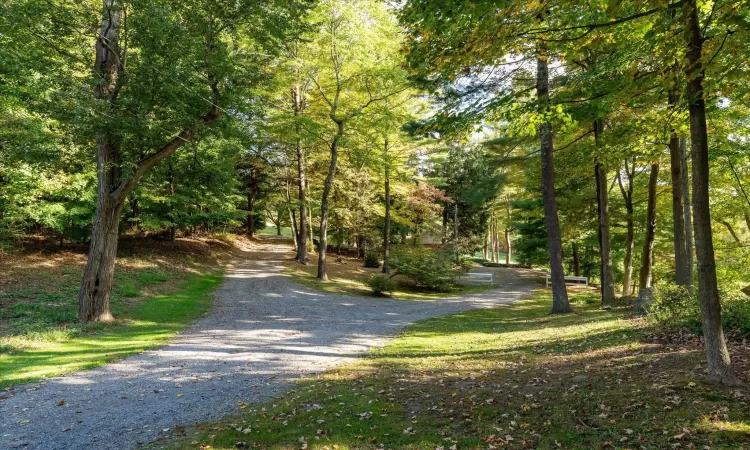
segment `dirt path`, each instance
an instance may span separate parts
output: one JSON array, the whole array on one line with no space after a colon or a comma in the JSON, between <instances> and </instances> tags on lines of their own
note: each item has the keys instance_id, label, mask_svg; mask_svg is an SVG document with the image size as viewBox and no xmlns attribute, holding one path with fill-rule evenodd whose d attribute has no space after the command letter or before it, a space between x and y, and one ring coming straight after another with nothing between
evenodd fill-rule
<instances>
[{"instance_id":1,"label":"dirt path","mask_svg":"<svg viewBox=\"0 0 750 450\"><path fill-rule=\"evenodd\" d=\"M400 301L332 295L293 284L282 272L282 259L289 257L288 246L269 243L253 248L253 257L228 269L211 313L163 347L94 369L17 387L8 393L11 397L0 401L0 448L67 449L123 449L149 442L162 432L176 425L214 419L237 410L237 402L260 402L280 393L299 377L323 371L338 363L352 359L417 320L473 309L509 304L544 282L539 273L520 269L508 269L500 272L500 289L475 295L434 301Z\"/></svg>"}]
</instances>

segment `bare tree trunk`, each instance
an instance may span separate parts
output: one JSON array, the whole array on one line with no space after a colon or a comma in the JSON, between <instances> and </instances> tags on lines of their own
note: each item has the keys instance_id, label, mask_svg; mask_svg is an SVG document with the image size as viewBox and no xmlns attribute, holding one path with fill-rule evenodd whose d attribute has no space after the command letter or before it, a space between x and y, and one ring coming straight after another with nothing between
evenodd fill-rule
<instances>
[{"instance_id":1,"label":"bare tree trunk","mask_svg":"<svg viewBox=\"0 0 750 450\"><path fill-rule=\"evenodd\" d=\"M483 244L482 257L483 261L487 261L488 259L488 250L489 230L489 224L487 229L484 234Z\"/></svg>"},{"instance_id":2,"label":"bare tree trunk","mask_svg":"<svg viewBox=\"0 0 750 450\"><path fill-rule=\"evenodd\" d=\"M642 254L642 261L639 279L639 287L641 291L652 286L653 251L656 227L656 192L659 169L658 162L651 165L651 169L648 187L648 198L647 211L646 232Z\"/></svg>"},{"instance_id":3,"label":"bare tree trunk","mask_svg":"<svg viewBox=\"0 0 750 450\"><path fill-rule=\"evenodd\" d=\"M512 223L511 212L511 203L509 198L506 194L506 217L507 221L505 231L506 257L506 265L511 264L512 256L511 228Z\"/></svg>"},{"instance_id":4,"label":"bare tree trunk","mask_svg":"<svg viewBox=\"0 0 750 450\"><path fill-rule=\"evenodd\" d=\"M169 213L171 225L170 228L170 241L173 242L176 240L176 228L174 214L174 204L173 206L175 192L174 183L173 164L170 158L168 169L170 202L169 205Z\"/></svg>"},{"instance_id":5,"label":"bare tree trunk","mask_svg":"<svg viewBox=\"0 0 750 450\"><path fill-rule=\"evenodd\" d=\"M459 234L458 211L458 205L456 202L454 205L454 250L456 262L460 261L459 260Z\"/></svg>"},{"instance_id":6,"label":"bare tree trunk","mask_svg":"<svg viewBox=\"0 0 750 450\"><path fill-rule=\"evenodd\" d=\"M617 180L625 204L626 212L626 222L627 232L625 248L626 252L624 259L624 267L623 296L627 297L632 294L633 255L635 238L634 233L634 224L633 215L634 211L633 204L633 194L635 173L635 160L633 160L632 168L628 166L628 161L624 160L625 171L628 181L627 189L623 184L621 168L618 172Z\"/></svg>"},{"instance_id":7,"label":"bare tree trunk","mask_svg":"<svg viewBox=\"0 0 750 450\"><path fill-rule=\"evenodd\" d=\"M497 241L497 219L493 214L492 219L492 225L490 229L490 239L491 247L490 251L492 254L492 262L495 263L499 262L500 249L498 248L500 247Z\"/></svg>"},{"instance_id":8,"label":"bare tree trunk","mask_svg":"<svg viewBox=\"0 0 750 450\"><path fill-rule=\"evenodd\" d=\"M298 230L295 211L291 208L287 208L290 221L293 240L293 245L295 249L298 249Z\"/></svg>"},{"instance_id":9,"label":"bare tree trunk","mask_svg":"<svg viewBox=\"0 0 750 450\"><path fill-rule=\"evenodd\" d=\"M294 259L303 264L307 264L309 259L307 252L307 243L308 239L307 232L306 192L305 154L301 139L301 125L296 122L296 146L298 177L298 194L300 221L296 241L297 253ZM296 118L301 114L303 107L303 100L299 85L296 85L292 91L294 114Z\"/></svg>"},{"instance_id":10,"label":"bare tree trunk","mask_svg":"<svg viewBox=\"0 0 750 450\"><path fill-rule=\"evenodd\" d=\"M697 0L685 0L684 7L685 28L687 39L687 58L690 65L687 71L688 80L686 93L689 106L691 141L694 232L698 265L698 280L703 332L704 336L708 378L727 384L737 384L738 380L732 370L730 357L724 336L721 318L721 308L717 282L710 214L709 197L709 168L707 128L703 84L704 70L702 66L702 48L703 38L698 17Z\"/></svg>"},{"instance_id":11,"label":"bare tree trunk","mask_svg":"<svg viewBox=\"0 0 750 450\"><path fill-rule=\"evenodd\" d=\"M542 178L542 188L546 227L548 236L548 249L550 257L550 268L553 299L552 313L567 313L572 312L568 299L563 268L561 236L555 194L552 131L551 123L546 119L539 127L541 154ZM545 115L549 107L549 74L546 48L540 41L537 45L537 67L536 88L540 114Z\"/></svg>"},{"instance_id":12,"label":"bare tree trunk","mask_svg":"<svg viewBox=\"0 0 750 450\"><path fill-rule=\"evenodd\" d=\"M247 229L248 235L251 239L255 235L256 231L255 224L255 194L256 186L254 168L251 171L247 195L248 212L247 219Z\"/></svg>"},{"instance_id":13,"label":"bare tree trunk","mask_svg":"<svg viewBox=\"0 0 750 450\"><path fill-rule=\"evenodd\" d=\"M606 170L597 158L595 168L599 231L600 257L601 293L601 308L608 309L613 306L615 298L614 285L614 278L612 265L611 248L611 240L609 223L608 200L608 186ZM595 139L597 147L601 147L601 135L603 131L603 119L597 119L594 123Z\"/></svg>"},{"instance_id":14,"label":"bare tree trunk","mask_svg":"<svg viewBox=\"0 0 750 450\"><path fill-rule=\"evenodd\" d=\"M331 157L328 172L324 184L324 188L321 201L321 209L318 262L317 276L320 280L327 281L328 279L326 268L327 232L327 226L329 209L328 205L335 175L338 155L338 144L344 133L344 121L336 121L337 130L330 147L330 151Z\"/></svg>"},{"instance_id":15,"label":"bare tree trunk","mask_svg":"<svg viewBox=\"0 0 750 450\"><path fill-rule=\"evenodd\" d=\"M572 253L573 261L574 275L576 276L580 276L581 271L580 270L580 259L578 250L578 246L577 242L573 242L572 245Z\"/></svg>"},{"instance_id":16,"label":"bare tree trunk","mask_svg":"<svg viewBox=\"0 0 750 450\"><path fill-rule=\"evenodd\" d=\"M680 150L679 139L674 130L672 130L669 142L672 192L673 234L673 241L675 256L675 283L678 285L687 285L688 283L686 256L685 228L684 219L682 181L683 174L680 156ZM674 105L677 100L675 94L671 93L669 96L669 104Z\"/></svg>"},{"instance_id":17,"label":"bare tree trunk","mask_svg":"<svg viewBox=\"0 0 750 450\"><path fill-rule=\"evenodd\" d=\"M631 295L632 284L633 262L634 238L635 240L634 232L633 209L632 202L627 209L626 224L627 228L626 245L626 252L624 260L624 265L623 288L622 294L626 297Z\"/></svg>"},{"instance_id":18,"label":"bare tree trunk","mask_svg":"<svg viewBox=\"0 0 750 450\"><path fill-rule=\"evenodd\" d=\"M693 272L694 268L693 252L694 254L693 240L692 211L691 204L691 198L689 188L689 175L687 158L686 139L680 138L680 150L681 168L683 176L681 177L684 221L685 231L686 255L686 283L691 293L693 292L694 280Z\"/></svg>"},{"instance_id":19,"label":"bare tree trunk","mask_svg":"<svg viewBox=\"0 0 750 450\"><path fill-rule=\"evenodd\" d=\"M390 160L388 154L389 141L387 135L384 144L384 172L385 180L384 184L385 196L385 213L384 222L383 245L383 251L384 259L382 273L389 274L390 243L391 223L391 203L390 180Z\"/></svg>"},{"instance_id":20,"label":"bare tree trunk","mask_svg":"<svg viewBox=\"0 0 750 450\"><path fill-rule=\"evenodd\" d=\"M120 143L110 129L111 125L104 125L97 131L96 140L97 174L97 205L89 249L89 254L79 294L79 321L85 322L114 320L110 308L110 300L117 248L120 216L123 208L124 198L112 197L111 193L120 183ZM95 97L110 104L117 98L119 88L118 83L122 68L119 40L123 11L121 6L117 0L103 0L101 29L99 38L96 43L96 58L94 72L99 79Z\"/></svg>"},{"instance_id":21,"label":"bare tree trunk","mask_svg":"<svg viewBox=\"0 0 750 450\"><path fill-rule=\"evenodd\" d=\"M505 237L506 255L505 260L505 264L507 265L511 264L512 251L511 240L511 233L509 228L506 228L504 232Z\"/></svg>"}]
</instances>

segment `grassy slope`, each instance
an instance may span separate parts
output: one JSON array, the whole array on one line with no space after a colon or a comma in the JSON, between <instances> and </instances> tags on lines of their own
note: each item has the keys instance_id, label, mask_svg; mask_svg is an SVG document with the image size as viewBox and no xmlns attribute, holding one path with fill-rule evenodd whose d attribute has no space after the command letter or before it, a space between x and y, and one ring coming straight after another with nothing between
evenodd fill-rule
<instances>
[{"instance_id":1,"label":"grassy slope","mask_svg":"<svg viewBox=\"0 0 750 450\"><path fill-rule=\"evenodd\" d=\"M368 358L315 378L301 381L294 390L272 402L190 430L173 447L194 448L199 444L220 448L234 448L239 443L250 448L286 449L299 448L323 449L376 448L406 449L527 448L746 448L750 443L750 412L747 392L700 382L702 358L698 347L644 343L650 325L625 318L622 311L602 311L579 295L575 315L549 316L549 294L540 290L534 298L511 307L476 311L419 322L384 348L373 351Z\"/></svg>"},{"instance_id":2,"label":"grassy slope","mask_svg":"<svg viewBox=\"0 0 750 450\"><path fill-rule=\"evenodd\" d=\"M144 241L145 252L136 249L119 258L111 307L117 319L113 324L79 325L76 321L78 285L86 257L76 253L55 254L37 258L23 255L4 264L5 283L0 283L0 302L4 303L0 313L0 388L93 367L161 344L205 313L211 305L211 293L221 281L221 262L229 256L227 248L190 242L156 245Z\"/></svg>"}]
</instances>

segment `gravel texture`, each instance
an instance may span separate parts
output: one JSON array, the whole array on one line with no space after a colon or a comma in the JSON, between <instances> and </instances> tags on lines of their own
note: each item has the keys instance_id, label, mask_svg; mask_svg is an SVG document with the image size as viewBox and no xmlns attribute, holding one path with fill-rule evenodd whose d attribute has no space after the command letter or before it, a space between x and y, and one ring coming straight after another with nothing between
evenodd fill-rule
<instances>
[{"instance_id":1,"label":"gravel texture","mask_svg":"<svg viewBox=\"0 0 750 450\"><path fill-rule=\"evenodd\" d=\"M211 313L163 347L91 370L48 379L43 382L18 386L5 393L0 401L0 448L67 449L115 449L132 448L150 441L176 425L207 421L237 411L238 402L262 402L286 390L295 379L323 371L337 364L354 358L418 320L468 310L509 304L539 285L543 279L539 272L520 269L495 270L501 288L475 295L431 301L403 301L327 294L297 285L282 274L282 260L289 257L288 246L268 243L254 247L250 258L230 267L219 290Z\"/></svg>"}]
</instances>

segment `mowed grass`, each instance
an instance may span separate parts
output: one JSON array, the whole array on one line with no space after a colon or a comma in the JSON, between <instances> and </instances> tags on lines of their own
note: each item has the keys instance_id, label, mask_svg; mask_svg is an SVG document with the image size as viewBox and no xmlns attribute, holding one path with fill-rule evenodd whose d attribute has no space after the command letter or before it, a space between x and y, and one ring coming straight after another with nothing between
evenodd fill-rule
<instances>
[{"instance_id":1,"label":"mowed grass","mask_svg":"<svg viewBox=\"0 0 750 450\"><path fill-rule=\"evenodd\" d=\"M216 422L193 427L159 441L154 445L173 448L352 449L430 449L555 448L582 449L747 448L750 444L750 414L747 391L702 382L702 352L696 345L665 345L646 342L652 326L642 320L629 318L624 310L601 311L588 293L574 296L576 315L549 316L550 291L540 290L530 299L510 307L475 311L419 322L383 348L372 351L367 358L316 377L305 379L284 396L262 405L238 405L237 414Z\"/></svg>"},{"instance_id":2,"label":"mowed grass","mask_svg":"<svg viewBox=\"0 0 750 450\"><path fill-rule=\"evenodd\" d=\"M71 252L41 256L22 255L5 263L4 282L0 286L0 388L93 367L133 354L164 343L207 311L212 301L212 293L222 280L222 261L230 255L226 248L192 242L179 242L173 246L162 244L161 249L127 252L118 259L111 305L116 320L112 323L82 325L77 322L77 295L86 255ZM154 245L144 241L145 248Z\"/></svg>"},{"instance_id":3,"label":"mowed grass","mask_svg":"<svg viewBox=\"0 0 750 450\"><path fill-rule=\"evenodd\" d=\"M363 260L344 256L340 257L333 253L329 253L327 259L327 269L329 280L325 282L317 279L317 253L310 253L310 264L306 265L299 264L295 261L287 261L285 271L295 282L314 289L334 294L362 296L372 296L372 290L366 285L365 280L369 277L375 275L382 275L382 268L367 268L363 266ZM428 290L415 286L413 282L404 276L396 275L393 279L396 284L396 289L389 298L400 300L431 300L483 292L498 286L457 286L448 292L440 292Z\"/></svg>"}]
</instances>

